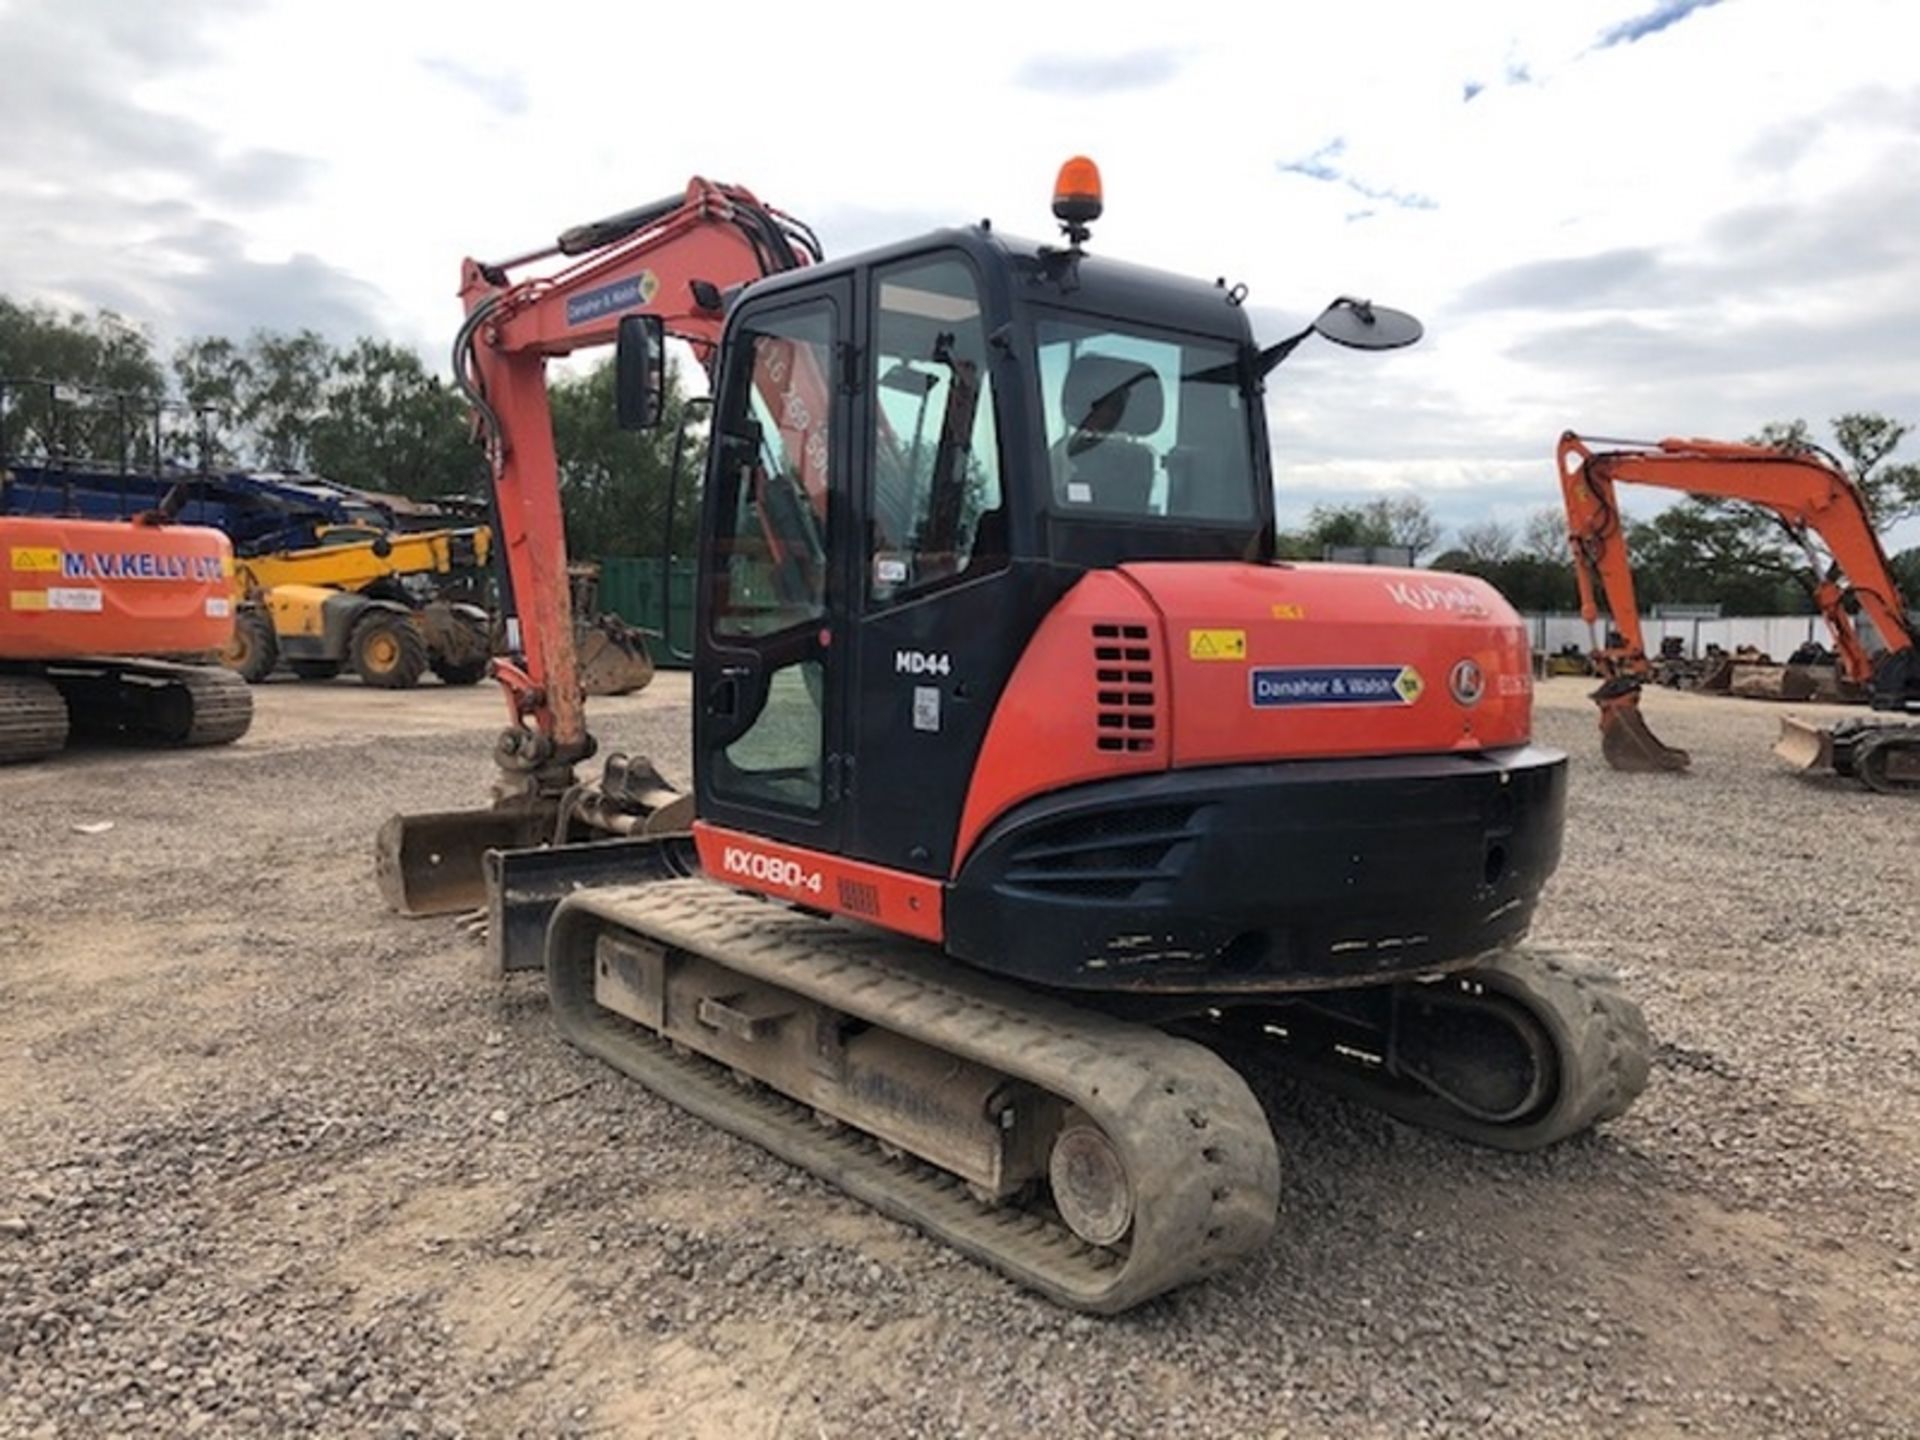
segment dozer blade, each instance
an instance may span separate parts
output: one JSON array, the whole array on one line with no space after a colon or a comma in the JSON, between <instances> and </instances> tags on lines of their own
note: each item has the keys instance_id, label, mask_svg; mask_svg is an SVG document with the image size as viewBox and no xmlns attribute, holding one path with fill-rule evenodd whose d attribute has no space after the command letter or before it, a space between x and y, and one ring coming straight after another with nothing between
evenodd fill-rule
<instances>
[{"instance_id":1,"label":"dozer blade","mask_svg":"<svg viewBox=\"0 0 1920 1440\"><path fill-rule=\"evenodd\" d=\"M603 616L593 624L580 627L576 637L577 664L584 693L590 696L610 696L637 692L645 688L654 677L655 667L648 654L642 633Z\"/></svg>"},{"instance_id":2,"label":"dozer blade","mask_svg":"<svg viewBox=\"0 0 1920 1440\"><path fill-rule=\"evenodd\" d=\"M494 974L544 969L547 925L560 902L580 889L689 877L699 872L689 837L642 835L532 848L491 850L484 857L487 921L486 941L488 966Z\"/></svg>"},{"instance_id":3,"label":"dozer blade","mask_svg":"<svg viewBox=\"0 0 1920 1440\"><path fill-rule=\"evenodd\" d=\"M1834 769L1834 742L1831 730L1790 716L1781 718L1780 734L1773 752L1780 759L1797 769L1805 771L1830 771Z\"/></svg>"},{"instance_id":4,"label":"dozer blade","mask_svg":"<svg viewBox=\"0 0 1920 1440\"><path fill-rule=\"evenodd\" d=\"M1636 703L1602 707L1601 721L1603 756L1612 770L1630 773L1672 773L1686 770L1691 763L1688 751L1665 745L1654 735Z\"/></svg>"},{"instance_id":5,"label":"dozer blade","mask_svg":"<svg viewBox=\"0 0 1920 1440\"><path fill-rule=\"evenodd\" d=\"M482 809L391 816L381 827L376 840L376 877L383 896L392 909L407 916L424 916L478 910L487 902L484 857L489 850L524 849L550 839L555 821L554 812L523 809Z\"/></svg>"}]
</instances>

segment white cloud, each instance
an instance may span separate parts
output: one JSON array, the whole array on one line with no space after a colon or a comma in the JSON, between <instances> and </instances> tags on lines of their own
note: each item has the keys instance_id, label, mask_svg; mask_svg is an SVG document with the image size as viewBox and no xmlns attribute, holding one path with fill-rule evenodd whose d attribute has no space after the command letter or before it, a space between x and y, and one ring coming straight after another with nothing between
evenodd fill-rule
<instances>
[{"instance_id":1,"label":"white cloud","mask_svg":"<svg viewBox=\"0 0 1920 1440\"><path fill-rule=\"evenodd\" d=\"M524 250L573 223L678 189L695 172L737 182L817 225L834 248L990 216L1007 231L1044 236L1053 168L1077 150L1101 161L1109 206L1093 241L1100 253L1247 283L1279 333L1337 293L1369 294L1427 317L1429 341L1396 357L1304 352L1275 377L1273 423L1283 504L1412 482L1430 488L1455 522L1487 507L1554 502L1551 450L1559 430L1742 435L1769 419L1871 406L1920 421L1920 369L1913 362L1920 251L1913 177L1920 169L1920 65L1898 0L1735 0L1698 8L1639 0L1476 0L1454 5L1063 7L978 3L952 26L896 5L672 7L582 3L548 15L510 4L212 4L183 12L164 51L138 50L147 9L134 0L26 1L0 13L0 49L26 25L80 67L90 26L115 57L92 98L107 114L90 161L16 136L0 150L0 290L137 307L165 334L258 306L263 322L302 311L276 284L319 290L336 325L362 316L440 360L456 322L458 260ZM165 204L192 221L168 228L139 207ZM158 260L126 242L151 232L169 247ZM1326 178L1282 168L1319 154Z\"/></svg>"}]
</instances>

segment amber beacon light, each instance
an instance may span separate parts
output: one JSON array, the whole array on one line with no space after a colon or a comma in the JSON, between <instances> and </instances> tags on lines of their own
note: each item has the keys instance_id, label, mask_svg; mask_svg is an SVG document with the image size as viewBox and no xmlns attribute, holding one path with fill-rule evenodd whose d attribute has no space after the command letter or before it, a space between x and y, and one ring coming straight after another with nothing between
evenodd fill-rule
<instances>
[{"instance_id":1,"label":"amber beacon light","mask_svg":"<svg viewBox=\"0 0 1920 1440\"><path fill-rule=\"evenodd\" d=\"M1076 247L1090 236L1087 226L1101 215L1103 206L1100 173L1094 161L1084 156L1076 156L1063 163L1057 178L1053 200L1053 213L1062 223L1063 231Z\"/></svg>"}]
</instances>

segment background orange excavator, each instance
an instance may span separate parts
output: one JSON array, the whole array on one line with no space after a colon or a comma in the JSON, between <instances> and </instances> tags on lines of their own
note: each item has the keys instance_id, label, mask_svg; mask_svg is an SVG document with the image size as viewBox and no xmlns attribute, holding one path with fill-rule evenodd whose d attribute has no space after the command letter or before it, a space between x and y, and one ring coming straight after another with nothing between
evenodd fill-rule
<instances>
[{"instance_id":1,"label":"background orange excavator","mask_svg":"<svg viewBox=\"0 0 1920 1440\"><path fill-rule=\"evenodd\" d=\"M1907 611L1859 490L1834 461L1821 454L1699 439L1667 439L1656 443L1606 442L1627 447L1596 452L1584 438L1567 431L1558 444L1558 462L1584 619L1594 623L1603 597L1614 634L1593 656L1603 682L1593 695L1601 709L1602 752L1612 768L1636 773L1685 770L1691 757L1655 738L1640 710L1640 690L1653 673L1643 639L1616 484L1642 484L1742 501L1772 513L1808 558L1810 592L1834 639L1841 677L1869 692L1874 710L1920 711L1920 657ZM1829 768L1882 790L1920 788L1920 727L1860 721L1825 729L1786 719L1778 754L1805 769ZM1874 654L1856 621L1869 619L1882 648Z\"/></svg>"},{"instance_id":2,"label":"background orange excavator","mask_svg":"<svg viewBox=\"0 0 1920 1440\"><path fill-rule=\"evenodd\" d=\"M214 662L232 634L232 557L227 536L213 529L166 524L159 513L128 521L0 515L0 763L30 760L56 753L73 733L126 742L174 746L231 743L252 723L252 700L244 680Z\"/></svg>"}]
</instances>

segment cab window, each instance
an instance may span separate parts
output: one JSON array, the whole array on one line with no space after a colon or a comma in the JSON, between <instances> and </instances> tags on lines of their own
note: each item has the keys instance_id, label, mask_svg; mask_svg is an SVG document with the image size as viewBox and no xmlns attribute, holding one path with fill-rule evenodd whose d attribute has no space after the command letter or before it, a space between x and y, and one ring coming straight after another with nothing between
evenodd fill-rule
<instances>
[{"instance_id":1,"label":"cab window","mask_svg":"<svg viewBox=\"0 0 1920 1440\"><path fill-rule=\"evenodd\" d=\"M1128 327L1100 320L1061 317L1043 319L1038 326L1038 362L1055 513L1146 519L1243 521L1254 516L1256 499L1250 423L1238 354L1224 342Z\"/></svg>"},{"instance_id":2,"label":"cab window","mask_svg":"<svg viewBox=\"0 0 1920 1440\"><path fill-rule=\"evenodd\" d=\"M866 588L870 604L884 606L949 581L998 569L1006 563L1007 548L999 444L981 305L973 270L956 256L906 261L875 271L871 390L874 397Z\"/></svg>"}]
</instances>

